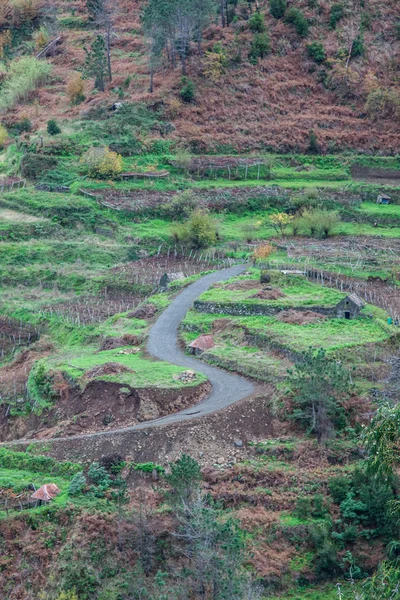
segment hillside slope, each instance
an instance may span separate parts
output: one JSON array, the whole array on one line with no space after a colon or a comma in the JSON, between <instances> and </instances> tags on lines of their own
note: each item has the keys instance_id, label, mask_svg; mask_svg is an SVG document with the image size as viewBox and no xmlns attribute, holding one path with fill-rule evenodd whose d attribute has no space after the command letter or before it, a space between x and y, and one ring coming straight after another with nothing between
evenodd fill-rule
<instances>
[{"instance_id":1,"label":"hillside slope","mask_svg":"<svg viewBox=\"0 0 400 600\"><path fill-rule=\"evenodd\" d=\"M36 92L3 116L6 123L27 116L36 128L44 125L49 118L74 119L100 104L111 104L117 101L143 103L163 112L172 125L166 135L173 140L186 143L193 152L221 152L259 150L276 150L282 152L304 151L310 147L310 129L315 132L319 151L335 152L349 149L395 155L399 149L400 129L397 82L400 68L399 9L397 0L334 3L330 1L292 0L283 18L276 19L271 15L269 0L262 0L260 7L270 39L270 54L255 61L248 58L256 34L248 28L251 3L241 2L230 5L232 23L223 29L219 15L212 17L213 23L205 29L201 56L194 41L189 50L188 75L194 81L196 92L195 102L186 104L179 101L181 73L179 67L172 69L165 57L155 72L154 93L149 94L149 44L141 26L141 13L145 3L138 0L117 0L112 41L113 79L104 93L96 91L91 80L86 81L85 101L72 107L65 90L71 78L83 69L86 55L84 48L91 45L97 30L89 20L85 0L56 0L49 4L55 11L49 21L47 2L43 3L32 29L51 21L50 38L62 35L55 57L47 56L53 68L49 81ZM299 35L294 24L288 22L288 11L300 9L309 26L308 35ZM224 66L218 73L210 76L206 65L215 52L222 53ZM33 52L29 31L25 39L12 47L12 57ZM308 46L315 42L322 44L326 56L316 58ZM333 29L332 14L342 15ZM5 20L2 27L5 32L11 24ZM353 43L352 58L348 60Z\"/></svg>"}]
</instances>

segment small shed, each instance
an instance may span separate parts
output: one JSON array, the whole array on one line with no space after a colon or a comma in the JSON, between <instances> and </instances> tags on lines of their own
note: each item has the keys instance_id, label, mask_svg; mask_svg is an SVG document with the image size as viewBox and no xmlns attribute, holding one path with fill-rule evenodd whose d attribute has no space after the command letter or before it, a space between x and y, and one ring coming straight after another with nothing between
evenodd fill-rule
<instances>
[{"instance_id":1,"label":"small shed","mask_svg":"<svg viewBox=\"0 0 400 600\"><path fill-rule=\"evenodd\" d=\"M335 308L337 318L351 319L356 318L364 306L364 302L354 293L345 298L339 302Z\"/></svg>"},{"instance_id":2,"label":"small shed","mask_svg":"<svg viewBox=\"0 0 400 600\"><path fill-rule=\"evenodd\" d=\"M54 484L46 484L42 486L31 495L31 498L45 503L50 501L60 493L60 489Z\"/></svg>"},{"instance_id":3,"label":"small shed","mask_svg":"<svg viewBox=\"0 0 400 600\"><path fill-rule=\"evenodd\" d=\"M191 354L198 355L202 354L205 351L214 347L215 343L212 335L206 335L201 335L195 340L189 344L189 351Z\"/></svg>"},{"instance_id":4,"label":"small shed","mask_svg":"<svg viewBox=\"0 0 400 600\"><path fill-rule=\"evenodd\" d=\"M159 287L164 290L168 288L168 285L172 282L176 280L184 279L185 277L184 273L180 272L176 272L178 273L164 273L164 275L160 278Z\"/></svg>"},{"instance_id":5,"label":"small shed","mask_svg":"<svg viewBox=\"0 0 400 600\"><path fill-rule=\"evenodd\" d=\"M379 194L377 198L377 204L389 205L391 201L391 197L385 194Z\"/></svg>"}]
</instances>

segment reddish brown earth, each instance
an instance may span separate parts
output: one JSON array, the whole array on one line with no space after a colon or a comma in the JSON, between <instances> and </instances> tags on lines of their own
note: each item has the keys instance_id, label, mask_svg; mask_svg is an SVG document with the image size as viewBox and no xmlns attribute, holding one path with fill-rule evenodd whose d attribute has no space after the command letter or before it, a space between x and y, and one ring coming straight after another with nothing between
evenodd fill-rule
<instances>
[{"instance_id":1,"label":"reddish brown earth","mask_svg":"<svg viewBox=\"0 0 400 600\"><path fill-rule=\"evenodd\" d=\"M133 389L123 384L94 380L88 384L83 392L72 389L64 382L61 394L53 408L44 412L40 417L33 415L27 417L11 418L0 415L0 440L5 441L17 440L22 437L43 439L47 438L78 435L129 427L139 423L168 415L197 404L208 394L210 388L208 383L177 389L143 388ZM117 365L120 372L122 365ZM107 370L109 374L116 371Z\"/></svg>"}]
</instances>

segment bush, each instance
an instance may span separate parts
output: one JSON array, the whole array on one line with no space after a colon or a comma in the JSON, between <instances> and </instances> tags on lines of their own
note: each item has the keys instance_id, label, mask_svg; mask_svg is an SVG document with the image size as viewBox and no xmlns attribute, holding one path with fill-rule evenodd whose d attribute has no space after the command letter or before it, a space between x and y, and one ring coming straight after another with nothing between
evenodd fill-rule
<instances>
[{"instance_id":1,"label":"bush","mask_svg":"<svg viewBox=\"0 0 400 600\"><path fill-rule=\"evenodd\" d=\"M103 179L115 177L122 172L122 157L117 153L112 151L107 147L95 147L88 150L81 158L81 162L86 168L88 176Z\"/></svg>"},{"instance_id":2,"label":"bush","mask_svg":"<svg viewBox=\"0 0 400 600\"><path fill-rule=\"evenodd\" d=\"M283 17L286 11L287 7L287 1L285 0L270 0L270 12L274 18L279 19Z\"/></svg>"},{"instance_id":3,"label":"bush","mask_svg":"<svg viewBox=\"0 0 400 600\"><path fill-rule=\"evenodd\" d=\"M85 84L81 74L77 74L70 78L67 84L66 93L71 103L71 104L75 105L81 103L85 98Z\"/></svg>"},{"instance_id":4,"label":"bush","mask_svg":"<svg viewBox=\"0 0 400 600\"><path fill-rule=\"evenodd\" d=\"M29 21L32 21L37 18L39 14L40 4L39 0L10 0L9 3L12 11L12 15L13 25L20 26L24 24Z\"/></svg>"},{"instance_id":5,"label":"bush","mask_svg":"<svg viewBox=\"0 0 400 600\"><path fill-rule=\"evenodd\" d=\"M295 513L298 518L304 520L308 519L311 515L311 503L309 498L305 497L301 497L297 499Z\"/></svg>"},{"instance_id":6,"label":"bush","mask_svg":"<svg viewBox=\"0 0 400 600\"><path fill-rule=\"evenodd\" d=\"M191 213L195 210L197 203L196 199L191 190L187 190L183 192L174 196L172 200L168 203L162 205L162 209L166 216L174 220L179 220L177 221L185 220L190 217Z\"/></svg>"},{"instance_id":7,"label":"bush","mask_svg":"<svg viewBox=\"0 0 400 600\"><path fill-rule=\"evenodd\" d=\"M301 232L306 235L319 238L326 238L333 234L335 228L340 221L340 219L337 212L324 209L305 209L301 214L301 216L295 219L294 226L297 232Z\"/></svg>"},{"instance_id":8,"label":"bush","mask_svg":"<svg viewBox=\"0 0 400 600\"><path fill-rule=\"evenodd\" d=\"M329 492L331 496L334 503L338 505L345 500L350 489L350 481L347 477L343 476L339 476L329 480L328 485Z\"/></svg>"},{"instance_id":9,"label":"bush","mask_svg":"<svg viewBox=\"0 0 400 600\"><path fill-rule=\"evenodd\" d=\"M307 45L307 48L308 56L317 63L323 63L326 59L326 52L324 47L322 43L318 42L315 41Z\"/></svg>"},{"instance_id":10,"label":"bush","mask_svg":"<svg viewBox=\"0 0 400 600\"><path fill-rule=\"evenodd\" d=\"M71 496L76 496L82 493L83 489L86 487L87 483L86 479L83 473L83 471L80 472L76 474L75 474L69 485L68 490L68 494Z\"/></svg>"},{"instance_id":11,"label":"bush","mask_svg":"<svg viewBox=\"0 0 400 600\"><path fill-rule=\"evenodd\" d=\"M266 33L259 33L255 35L251 45L249 56L250 60L256 62L260 58L264 58L270 51L270 39L269 34L265 32Z\"/></svg>"},{"instance_id":12,"label":"bush","mask_svg":"<svg viewBox=\"0 0 400 600\"><path fill-rule=\"evenodd\" d=\"M335 29L337 25L338 22L343 18L344 14L344 4L340 3L334 3L331 7L329 22L329 26L333 29Z\"/></svg>"},{"instance_id":13,"label":"bush","mask_svg":"<svg viewBox=\"0 0 400 600\"><path fill-rule=\"evenodd\" d=\"M15 123L11 126L10 130L13 135L19 135L26 132L30 132L32 129L32 124L30 120L26 117Z\"/></svg>"},{"instance_id":14,"label":"bush","mask_svg":"<svg viewBox=\"0 0 400 600\"><path fill-rule=\"evenodd\" d=\"M48 121L47 126L47 130L48 134L52 136L57 135L61 133L61 129L58 123L55 119L52 119Z\"/></svg>"},{"instance_id":15,"label":"bush","mask_svg":"<svg viewBox=\"0 0 400 600\"><path fill-rule=\"evenodd\" d=\"M41 26L39 30L38 30L33 34L33 38L35 43L35 50L38 52L46 47L50 41L50 35L48 30L43 26Z\"/></svg>"},{"instance_id":16,"label":"bush","mask_svg":"<svg viewBox=\"0 0 400 600\"><path fill-rule=\"evenodd\" d=\"M364 55L365 50L364 45L364 39L362 35L358 35L355 39L353 43L351 55L352 57L356 57Z\"/></svg>"},{"instance_id":17,"label":"bush","mask_svg":"<svg viewBox=\"0 0 400 600\"><path fill-rule=\"evenodd\" d=\"M292 7L287 11L285 21L293 26L298 34L299 35L304 37L308 35L309 24L302 11L299 9Z\"/></svg>"},{"instance_id":18,"label":"bush","mask_svg":"<svg viewBox=\"0 0 400 600\"><path fill-rule=\"evenodd\" d=\"M400 40L400 21L398 21L395 25L395 33L397 40Z\"/></svg>"},{"instance_id":19,"label":"bush","mask_svg":"<svg viewBox=\"0 0 400 600\"><path fill-rule=\"evenodd\" d=\"M318 153L320 148L319 147L315 130L311 129L309 132L309 139L308 152L315 154L317 154Z\"/></svg>"},{"instance_id":20,"label":"bush","mask_svg":"<svg viewBox=\"0 0 400 600\"><path fill-rule=\"evenodd\" d=\"M371 91L368 95L365 106L365 110L369 116L369 117L377 120L381 118L392 118L398 120L400 119L400 100L395 89L386 89L378 87L378 88Z\"/></svg>"},{"instance_id":21,"label":"bush","mask_svg":"<svg viewBox=\"0 0 400 600\"><path fill-rule=\"evenodd\" d=\"M45 171L52 169L57 166L57 161L54 157L41 155L42 154L28 153L22 157L20 165L20 172L22 176L27 178L34 179L38 179L43 173Z\"/></svg>"},{"instance_id":22,"label":"bush","mask_svg":"<svg viewBox=\"0 0 400 600\"><path fill-rule=\"evenodd\" d=\"M252 32L257 33L263 33L266 29L264 18L262 14L258 12L255 12L250 18L248 24L249 22L249 27Z\"/></svg>"},{"instance_id":23,"label":"bush","mask_svg":"<svg viewBox=\"0 0 400 600\"><path fill-rule=\"evenodd\" d=\"M46 80L50 73L51 67L47 62L37 60L31 57L23 57L12 63L0 92L0 110L5 110L11 108L17 103L24 101L28 96L32 92L42 83Z\"/></svg>"},{"instance_id":24,"label":"bush","mask_svg":"<svg viewBox=\"0 0 400 600\"><path fill-rule=\"evenodd\" d=\"M208 247L216 242L217 238L217 234L216 225L214 221L207 212L197 209L192 213L190 218L186 224L182 225L175 225L172 229L172 234L176 242L180 242L189 245L194 248L199 249Z\"/></svg>"},{"instance_id":25,"label":"bush","mask_svg":"<svg viewBox=\"0 0 400 600\"><path fill-rule=\"evenodd\" d=\"M180 93L180 97L184 103L190 103L194 102L195 98L195 87L194 82L187 77L182 77L181 82L182 87L181 88Z\"/></svg>"},{"instance_id":26,"label":"bush","mask_svg":"<svg viewBox=\"0 0 400 600\"><path fill-rule=\"evenodd\" d=\"M8 138L8 134L7 130L4 126L0 124L0 147L3 148Z\"/></svg>"}]
</instances>

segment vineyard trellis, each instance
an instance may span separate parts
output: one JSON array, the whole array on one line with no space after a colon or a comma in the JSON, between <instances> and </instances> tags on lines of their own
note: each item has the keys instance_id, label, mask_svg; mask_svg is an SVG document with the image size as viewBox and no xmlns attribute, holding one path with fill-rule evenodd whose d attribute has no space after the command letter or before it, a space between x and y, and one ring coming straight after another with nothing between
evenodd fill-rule
<instances>
[{"instance_id":1,"label":"vineyard trellis","mask_svg":"<svg viewBox=\"0 0 400 600\"><path fill-rule=\"evenodd\" d=\"M303 274L309 279L321 285L331 287L343 292L355 293L357 295L367 303L374 305L385 310L390 316L395 324L400 324L400 289L394 285L384 284L385 293L376 291L375 286L373 282L355 280L337 273L333 273L322 269L313 268L300 263L290 263L286 264L268 263L266 262L258 265L262 268L277 270L290 273L296 271Z\"/></svg>"}]
</instances>

